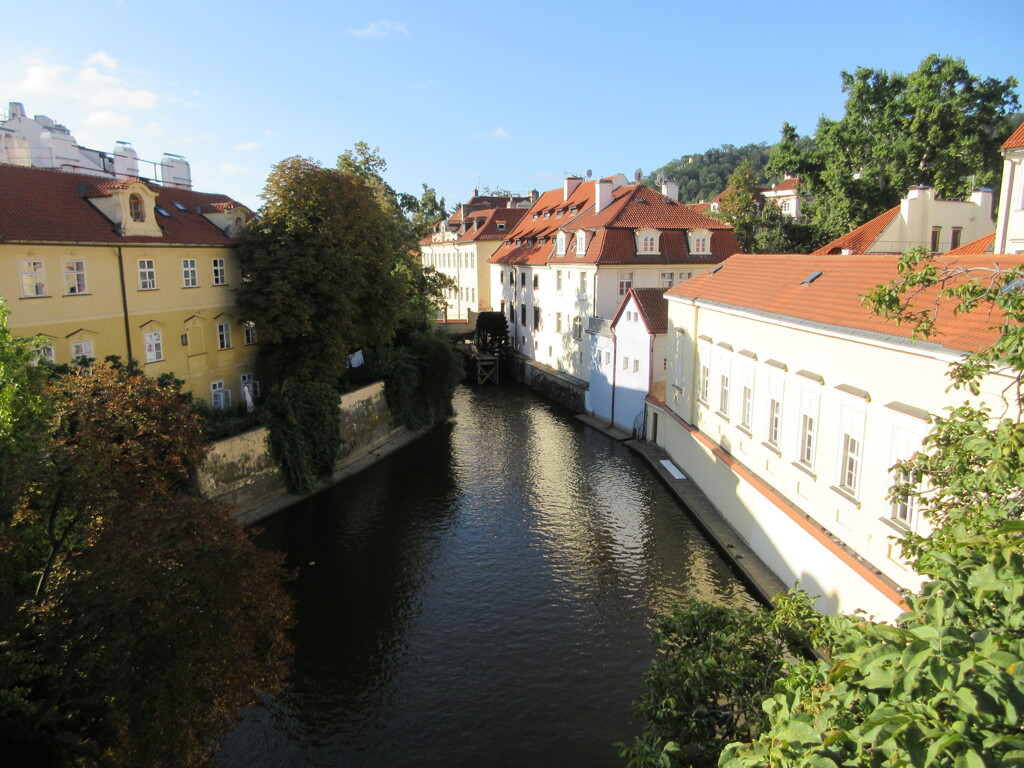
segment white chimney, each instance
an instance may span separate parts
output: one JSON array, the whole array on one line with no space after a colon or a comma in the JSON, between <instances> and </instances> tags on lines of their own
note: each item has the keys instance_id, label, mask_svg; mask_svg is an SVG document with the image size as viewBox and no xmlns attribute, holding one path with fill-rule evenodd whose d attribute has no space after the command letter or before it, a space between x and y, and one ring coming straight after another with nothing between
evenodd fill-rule
<instances>
[{"instance_id":1,"label":"white chimney","mask_svg":"<svg viewBox=\"0 0 1024 768\"><path fill-rule=\"evenodd\" d=\"M184 189L192 189L190 166L187 160L182 156L164 152L161 162L161 180L164 185Z\"/></svg>"},{"instance_id":2,"label":"white chimney","mask_svg":"<svg viewBox=\"0 0 1024 768\"><path fill-rule=\"evenodd\" d=\"M115 144L114 155L114 173L118 178L135 177L139 177L139 166L137 153L129 142L119 141Z\"/></svg>"},{"instance_id":3,"label":"white chimney","mask_svg":"<svg viewBox=\"0 0 1024 768\"><path fill-rule=\"evenodd\" d=\"M980 188L972 191L969 201L978 206L983 217L990 218L992 213L993 201L993 191L989 188Z\"/></svg>"},{"instance_id":4,"label":"white chimney","mask_svg":"<svg viewBox=\"0 0 1024 768\"><path fill-rule=\"evenodd\" d=\"M563 201L567 201L572 194L581 183L582 179L579 177L566 177L564 181L563 192Z\"/></svg>"},{"instance_id":5,"label":"white chimney","mask_svg":"<svg viewBox=\"0 0 1024 768\"><path fill-rule=\"evenodd\" d=\"M605 208L611 203L612 195L612 185L610 179L599 179L595 183L594 213L598 213Z\"/></svg>"},{"instance_id":6,"label":"white chimney","mask_svg":"<svg viewBox=\"0 0 1024 768\"><path fill-rule=\"evenodd\" d=\"M678 183L667 180L661 184L661 191L664 196L676 201L679 199L679 187Z\"/></svg>"}]
</instances>

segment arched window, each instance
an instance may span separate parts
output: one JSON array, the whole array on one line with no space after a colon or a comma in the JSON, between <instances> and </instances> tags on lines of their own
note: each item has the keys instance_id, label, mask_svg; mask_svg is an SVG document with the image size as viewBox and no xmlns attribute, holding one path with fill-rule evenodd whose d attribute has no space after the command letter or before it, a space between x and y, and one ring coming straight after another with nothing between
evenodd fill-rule
<instances>
[{"instance_id":1,"label":"arched window","mask_svg":"<svg viewBox=\"0 0 1024 768\"><path fill-rule=\"evenodd\" d=\"M129 197L129 211L132 221L141 222L145 221L145 213L142 198L136 194L131 194Z\"/></svg>"}]
</instances>

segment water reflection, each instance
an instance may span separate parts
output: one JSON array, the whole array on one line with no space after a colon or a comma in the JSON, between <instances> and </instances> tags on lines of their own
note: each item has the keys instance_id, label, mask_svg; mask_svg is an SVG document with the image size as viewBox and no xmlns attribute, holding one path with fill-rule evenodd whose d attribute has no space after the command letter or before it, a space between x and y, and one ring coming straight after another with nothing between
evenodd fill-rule
<instances>
[{"instance_id":1,"label":"water reflection","mask_svg":"<svg viewBox=\"0 0 1024 768\"><path fill-rule=\"evenodd\" d=\"M456 420L345 483L266 522L260 544L282 550L297 573L296 671L286 693L254 709L225 740L219 760L223 766L507 766L620 765L611 743L630 736L629 709L652 651L649 638L653 616L690 596L733 604L752 600L671 497L632 453L522 388L505 386L458 392Z\"/></svg>"}]
</instances>

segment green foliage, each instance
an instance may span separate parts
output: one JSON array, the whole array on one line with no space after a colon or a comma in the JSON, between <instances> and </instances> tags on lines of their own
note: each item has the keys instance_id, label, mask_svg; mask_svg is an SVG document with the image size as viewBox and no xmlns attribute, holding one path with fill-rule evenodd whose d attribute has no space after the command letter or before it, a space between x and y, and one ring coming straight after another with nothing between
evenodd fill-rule
<instances>
[{"instance_id":1,"label":"green foliage","mask_svg":"<svg viewBox=\"0 0 1024 768\"><path fill-rule=\"evenodd\" d=\"M388 343L396 331L407 288L396 268L410 250L403 216L382 203L379 188L360 174L325 168L310 160L294 157L277 164L267 179L260 218L248 227L238 250L244 277L237 294L240 314L258 324L261 348L275 380L304 379L332 382L344 374L348 353L355 348Z\"/></svg>"},{"instance_id":2,"label":"green foliage","mask_svg":"<svg viewBox=\"0 0 1024 768\"><path fill-rule=\"evenodd\" d=\"M685 766L704 766L713 764L724 745L732 741L756 737L767 718L759 705L785 670L787 659L803 654L805 648L828 632L827 621L815 611L811 599L805 592L794 590L777 598L778 608L730 608L694 601L659 620L655 635L660 652L645 676L645 693L636 706L636 713L644 722L643 732L630 746L619 746L630 768Z\"/></svg>"},{"instance_id":3,"label":"green foliage","mask_svg":"<svg viewBox=\"0 0 1024 768\"><path fill-rule=\"evenodd\" d=\"M386 376L385 392L391 412L402 423L413 430L432 426L451 416L453 412L451 402L454 389L464 375L463 362L448 340L438 333L418 333L411 338L409 346L386 349L382 365Z\"/></svg>"},{"instance_id":4,"label":"green foliage","mask_svg":"<svg viewBox=\"0 0 1024 768\"><path fill-rule=\"evenodd\" d=\"M934 187L939 198L962 198L976 186L991 186L998 178L1001 162L998 148L1010 131L1007 115L1017 107L1016 79L981 78L969 72L963 59L931 55L925 58L917 70L907 75L863 67L841 74L843 92L848 94L843 117L835 121L823 116L818 123L813 150L800 149L792 127L784 124L782 139L770 167L801 175L811 200L805 210L812 218L820 243L839 236L896 205L911 186L923 183Z\"/></svg>"},{"instance_id":5,"label":"green foliage","mask_svg":"<svg viewBox=\"0 0 1024 768\"><path fill-rule=\"evenodd\" d=\"M755 237L752 252L759 253L805 253L813 250L814 236L814 229L783 214L774 201L768 201L759 213L754 226Z\"/></svg>"},{"instance_id":6,"label":"green foliage","mask_svg":"<svg viewBox=\"0 0 1024 768\"><path fill-rule=\"evenodd\" d=\"M756 238L756 227L760 216L759 187L757 183L757 175L749 160L743 160L728 178L728 190L721 199L718 211L711 214L716 218L729 222L733 228L733 232L741 249L746 253L754 250Z\"/></svg>"},{"instance_id":7,"label":"green foliage","mask_svg":"<svg viewBox=\"0 0 1024 768\"><path fill-rule=\"evenodd\" d=\"M1019 725L1024 717L1024 559L1020 545L1020 526L956 541L926 571L932 578L919 595L907 598L910 608L897 627L848 618L838 622L831 663L804 664L779 682L764 706L770 724L763 734L750 744L732 744L721 754L720 768L752 768L767 765L824 767L901 765L959 768L963 766L1019 766L1024 760L1024 736Z\"/></svg>"},{"instance_id":8,"label":"green foliage","mask_svg":"<svg viewBox=\"0 0 1024 768\"><path fill-rule=\"evenodd\" d=\"M729 178L744 161L748 162L755 177L762 178L770 150L765 143L737 146L726 144L699 154L687 155L667 163L645 179L646 185L656 186L656 177L663 172L667 178L679 184L681 201L691 203L712 200L727 187Z\"/></svg>"},{"instance_id":9,"label":"green foliage","mask_svg":"<svg viewBox=\"0 0 1024 768\"><path fill-rule=\"evenodd\" d=\"M341 440L337 393L331 386L318 382L298 382L272 397L266 405L266 421L269 431L269 444L272 456L281 468L289 491L296 494L307 494L316 490L318 477L330 476L339 455Z\"/></svg>"}]
</instances>

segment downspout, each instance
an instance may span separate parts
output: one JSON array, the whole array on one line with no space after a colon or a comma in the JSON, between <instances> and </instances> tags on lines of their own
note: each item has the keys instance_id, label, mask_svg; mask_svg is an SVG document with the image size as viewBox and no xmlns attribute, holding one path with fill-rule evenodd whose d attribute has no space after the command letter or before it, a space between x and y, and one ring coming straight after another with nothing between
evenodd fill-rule
<instances>
[{"instance_id":1,"label":"downspout","mask_svg":"<svg viewBox=\"0 0 1024 768\"><path fill-rule=\"evenodd\" d=\"M132 349L131 334L129 318L125 272L123 258L123 247L117 246L120 285L121 293L127 355L129 364L134 360Z\"/></svg>"},{"instance_id":2,"label":"downspout","mask_svg":"<svg viewBox=\"0 0 1024 768\"><path fill-rule=\"evenodd\" d=\"M612 331L613 347L612 364L611 397L611 409L609 427L614 427L615 400L617 373L618 366L617 349L617 337L613 327Z\"/></svg>"},{"instance_id":3,"label":"downspout","mask_svg":"<svg viewBox=\"0 0 1024 768\"><path fill-rule=\"evenodd\" d=\"M697 406L699 378L699 365L692 365L690 395L689 422L691 426L697 426ZM691 358L695 364L698 360L699 318L699 308L695 300L691 300L694 311L692 350Z\"/></svg>"}]
</instances>

